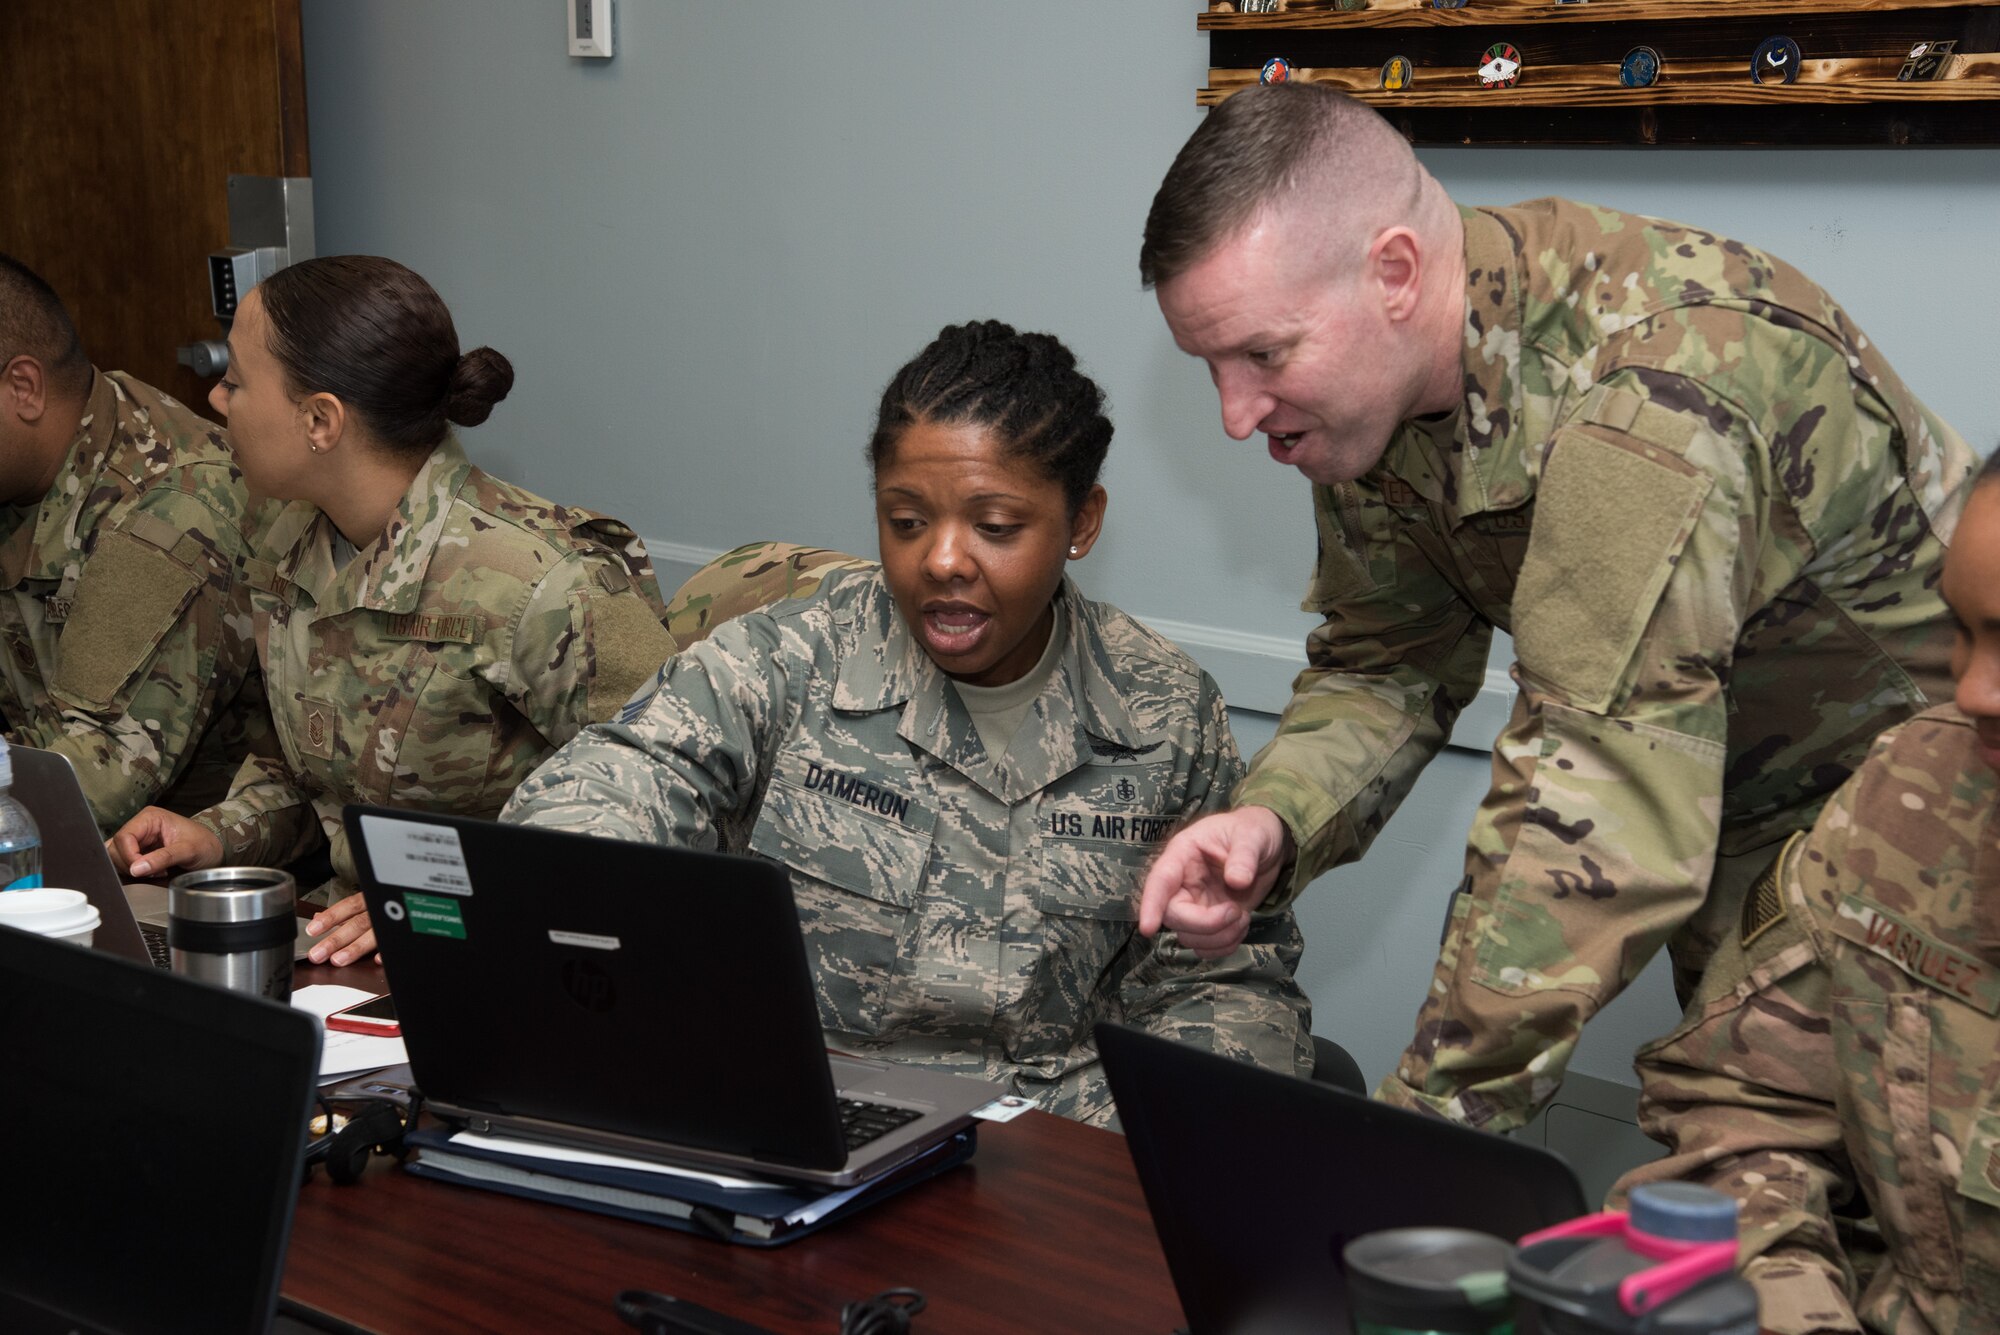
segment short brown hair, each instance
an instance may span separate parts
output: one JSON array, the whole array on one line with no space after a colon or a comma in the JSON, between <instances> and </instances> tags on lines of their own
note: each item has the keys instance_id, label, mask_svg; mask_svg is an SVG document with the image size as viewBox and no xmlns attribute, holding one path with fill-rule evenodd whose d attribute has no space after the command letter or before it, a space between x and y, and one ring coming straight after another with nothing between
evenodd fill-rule
<instances>
[{"instance_id":1,"label":"short brown hair","mask_svg":"<svg viewBox=\"0 0 2000 1335\"><path fill-rule=\"evenodd\" d=\"M29 267L7 254L0 253L0 366L26 354L41 364L50 387L63 399L82 399L88 392L92 369L69 313L52 287Z\"/></svg>"},{"instance_id":2,"label":"short brown hair","mask_svg":"<svg viewBox=\"0 0 2000 1335\"><path fill-rule=\"evenodd\" d=\"M1385 148L1415 165L1406 143L1373 109L1328 86L1303 82L1259 86L1237 93L1212 110L1177 155L1154 198L1145 227L1139 265L1143 285L1149 289L1188 270L1219 243L1249 223L1261 206L1328 172L1338 174L1370 161L1381 162Z\"/></svg>"}]
</instances>

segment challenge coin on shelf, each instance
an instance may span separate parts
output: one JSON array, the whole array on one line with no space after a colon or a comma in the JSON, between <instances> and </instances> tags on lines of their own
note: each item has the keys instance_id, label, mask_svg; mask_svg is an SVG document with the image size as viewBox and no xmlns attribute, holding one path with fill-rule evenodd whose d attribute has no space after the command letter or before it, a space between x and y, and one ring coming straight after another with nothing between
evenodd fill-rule
<instances>
[{"instance_id":1,"label":"challenge coin on shelf","mask_svg":"<svg viewBox=\"0 0 2000 1335\"><path fill-rule=\"evenodd\" d=\"M1934 81L1943 77L1956 48L1956 38L1915 43L1897 77L1899 81Z\"/></svg>"},{"instance_id":2,"label":"challenge coin on shelf","mask_svg":"<svg viewBox=\"0 0 2000 1335\"><path fill-rule=\"evenodd\" d=\"M1523 65L1519 52L1509 43L1502 42L1494 44L1487 49L1477 72L1483 88L1511 88L1518 82Z\"/></svg>"},{"instance_id":3,"label":"challenge coin on shelf","mask_svg":"<svg viewBox=\"0 0 2000 1335\"><path fill-rule=\"evenodd\" d=\"M1796 82L1802 57L1799 46L1793 39L1781 35L1768 38L1757 47L1752 57L1750 73L1752 82L1756 84L1791 84Z\"/></svg>"},{"instance_id":4,"label":"challenge coin on shelf","mask_svg":"<svg viewBox=\"0 0 2000 1335\"><path fill-rule=\"evenodd\" d=\"M1627 52L1620 62L1619 79L1622 86L1629 88L1642 88L1654 86L1658 79L1664 62L1658 50L1648 45L1638 45Z\"/></svg>"},{"instance_id":5,"label":"challenge coin on shelf","mask_svg":"<svg viewBox=\"0 0 2000 1335\"><path fill-rule=\"evenodd\" d=\"M1394 92L1405 91L1414 81L1414 66L1407 56L1397 55L1391 57L1382 67L1379 86L1382 90Z\"/></svg>"},{"instance_id":6,"label":"challenge coin on shelf","mask_svg":"<svg viewBox=\"0 0 2000 1335\"><path fill-rule=\"evenodd\" d=\"M1263 85L1280 84L1290 82L1293 70L1293 64L1284 57L1274 56L1266 61L1262 67L1258 82Z\"/></svg>"}]
</instances>

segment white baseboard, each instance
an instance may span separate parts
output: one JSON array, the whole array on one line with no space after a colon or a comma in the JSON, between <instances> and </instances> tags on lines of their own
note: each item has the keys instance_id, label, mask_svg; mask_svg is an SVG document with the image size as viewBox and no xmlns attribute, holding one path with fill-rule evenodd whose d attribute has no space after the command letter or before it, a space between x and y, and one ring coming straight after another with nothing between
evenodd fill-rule
<instances>
[{"instance_id":1,"label":"white baseboard","mask_svg":"<svg viewBox=\"0 0 2000 1335\"><path fill-rule=\"evenodd\" d=\"M1289 699L1292 680L1305 665L1303 640L1147 616L1138 609L1127 609L1177 644L1216 679L1231 707L1277 716ZM1489 667L1484 686L1455 726L1452 745L1486 752L1508 719L1515 690L1504 669ZM646 539L662 589L670 594L704 565L721 554L720 550Z\"/></svg>"}]
</instances>

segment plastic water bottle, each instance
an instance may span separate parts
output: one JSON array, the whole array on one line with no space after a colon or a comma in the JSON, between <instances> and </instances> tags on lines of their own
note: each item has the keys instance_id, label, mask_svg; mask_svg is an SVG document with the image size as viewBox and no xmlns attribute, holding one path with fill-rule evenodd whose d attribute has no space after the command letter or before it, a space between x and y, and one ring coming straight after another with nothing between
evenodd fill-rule
<instances>
[{"instance_id":1,"label":"plastic water bottle","mask_svg":"<svg viewBox=\"0 0 2000 1335\"><path fill-rule=\"evenodd\" d=\"M11 754L4 738L0 738L0 891L39 888L42 884L42 853L40 832L32 817L10 794L13 776Z\"/></svg>"}]
</instances>

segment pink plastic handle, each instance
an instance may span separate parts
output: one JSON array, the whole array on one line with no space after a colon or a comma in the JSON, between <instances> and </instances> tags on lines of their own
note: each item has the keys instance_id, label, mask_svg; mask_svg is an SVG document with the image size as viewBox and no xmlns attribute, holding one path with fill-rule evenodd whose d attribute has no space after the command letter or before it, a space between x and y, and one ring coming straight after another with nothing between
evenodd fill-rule
<instances>
[{"instance_id":1,"label":"pink plastic handle","mask_svg":"<svg viewBox=\"0 0 2000 1335\"><path fill-rule=\"evenodd\" d=\"M1518 1239L1517 1246L1524 1248L1546 1241L1565 1238L1594 1237L1621 1234L1625 1231L1628 1215L1624 1212L1607 1211L1570 1220L1543 1230L1525 1235Z\"/></svg>"},{"instance_id":2,"label":"pink plastic handle","mask_svg":"<svg viewBox=\"0 0 2000 1335\"><path fill-rule=\"evenodd\" d=\"M1676 1258L1626 1277L1619 1285L1620 1305L1629 1315L1640 1316L1669 1301L1699 1283L1734 1268L1737 1246L1733 1240L1696 1245Z\"/></svg>"}]
</instances>

